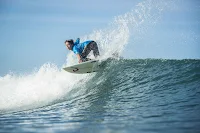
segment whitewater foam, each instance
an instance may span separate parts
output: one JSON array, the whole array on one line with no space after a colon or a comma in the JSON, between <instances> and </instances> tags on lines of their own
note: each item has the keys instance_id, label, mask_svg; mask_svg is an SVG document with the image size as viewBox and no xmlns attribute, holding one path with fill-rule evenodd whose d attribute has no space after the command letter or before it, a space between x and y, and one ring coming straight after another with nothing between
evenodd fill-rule
<instances>
[{"instance_id":1,"label":"whitewater foam","mask_svg":"<svg viewBox=\"0 0 200 133\"><path fill-rule=\"evenodd\" d=\"M23 75L19 76L13 75L7 75L3 77L0 78L0 92L1 90L0 97L0 111L17 110L24 110L43 106L48 105L52 103L56 100L62 99L73 87L80 79L84 77L84 75L75 75L67 73L62 70L59 70L55 65L51 64L44 64L38 71L28 75Z\"/></svg>"}]
</instances>

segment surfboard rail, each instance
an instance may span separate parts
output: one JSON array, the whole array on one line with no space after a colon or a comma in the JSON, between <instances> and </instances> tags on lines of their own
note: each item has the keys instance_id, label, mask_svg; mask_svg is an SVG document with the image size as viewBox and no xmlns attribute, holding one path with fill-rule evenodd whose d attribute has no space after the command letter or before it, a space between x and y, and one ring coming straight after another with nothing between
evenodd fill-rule
<instances>
[{"instance_id":1,"label":"surfboard rail","mask_svg":"<svg viewBox=\"0 0 200 133\"><path fill-rule=\"evenodd\" d=\"M78 74L82 74L96 72L100 69L99 68L98 64L99 60L90 60L85 62L84 62L74 65L63 68L65 71L72 73Z\"/></svg>"}]
</instances>

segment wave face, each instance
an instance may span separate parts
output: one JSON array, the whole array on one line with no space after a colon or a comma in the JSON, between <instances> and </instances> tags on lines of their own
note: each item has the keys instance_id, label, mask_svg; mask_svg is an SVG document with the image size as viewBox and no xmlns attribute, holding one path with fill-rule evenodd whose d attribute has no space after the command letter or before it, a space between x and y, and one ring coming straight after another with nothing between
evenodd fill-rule
<instances>
[{"instance_id":1,"label":"wave face","mask_svg":"<svg viewBox=\"0 0 200 133\"><path fill-rule=\"evenodd\" d=\"M50 105L34 109L12 113L4 113L0 115L1 130L5 131L10 131L9 129L17 126L14 124L20 124L20 127L17 127L16 131L27 131L36 129L43 132L51 131L86 132L150 132L197 132L200 130L199 125L200 119L199 115L200 105L200 60L172 60L150 59L135 59L131 60L119 59L108 59L102 70L98 73L89 75L90 78L85 78L76 82L79 85L74 85L71 90L64 94L64 96L59 101L55 102ZM53 97L49 97L51 100Z\"/></svg>"}]
</instances>

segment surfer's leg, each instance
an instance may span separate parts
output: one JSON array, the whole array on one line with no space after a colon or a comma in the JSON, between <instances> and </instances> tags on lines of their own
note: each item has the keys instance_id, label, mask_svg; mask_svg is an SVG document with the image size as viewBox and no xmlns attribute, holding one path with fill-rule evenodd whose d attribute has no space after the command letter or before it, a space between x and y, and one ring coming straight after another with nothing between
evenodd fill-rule
<instances>
[{"instance_id":1,"label":"surfer's leg","mask_svg":"<svg viewBox=\"0 0 200 133\"><path fill-rule=\"evenodd\" d=\"M89 43L84 49L81 55L81 56L83 59L87 57L91 50L91 47Z\"/></svg>"},{"instance_id":2,"label":"surfer's leg","mask_svg":"<svg viewBox=\"0 0 200 133\"><path fill-rule=\"evenodd\" d=\"M91 48L93 51L93 55L94 53L95 58L99 56L100 55L99 52L97 44L94 40L92 43L91 41Z\"/></svg>"}]
</instances>

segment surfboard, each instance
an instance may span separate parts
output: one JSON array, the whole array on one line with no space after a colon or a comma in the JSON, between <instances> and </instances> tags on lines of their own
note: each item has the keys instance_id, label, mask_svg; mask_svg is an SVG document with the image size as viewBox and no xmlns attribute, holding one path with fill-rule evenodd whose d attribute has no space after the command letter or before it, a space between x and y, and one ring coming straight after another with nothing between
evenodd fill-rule
<instances>
[{"instance_id":1,"label":"surfboard","mask_svg":"<svg viewBox=\"0 0 200 133\"><path fill-rule=\"evenodd\" d=\"M88 60L90 61L83 62L76 65L69 66L64 68L63 69L68 72L78 74L82 74L96 72L99 70L99 60Z\"/></svg>"}]
</instances>

